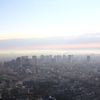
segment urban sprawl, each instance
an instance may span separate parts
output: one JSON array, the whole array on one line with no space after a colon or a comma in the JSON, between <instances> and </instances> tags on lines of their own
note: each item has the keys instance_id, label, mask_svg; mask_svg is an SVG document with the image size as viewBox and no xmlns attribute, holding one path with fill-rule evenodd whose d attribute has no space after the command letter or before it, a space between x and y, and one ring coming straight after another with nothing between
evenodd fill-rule
<instances>
[{"instance_id":1,"label":"urban sprawl","mask_svg":"<svg viewBox=\"0 0 100 100\"><path fill-rule=\"evenodd\" d=\"M1 61L0 64L0 100L100 100L100 55L90 54L92 55L45 55L35 56L35 55L31 57L25 56L18 57L14 59L6 61Z\"/></svg>"}]
</instances>

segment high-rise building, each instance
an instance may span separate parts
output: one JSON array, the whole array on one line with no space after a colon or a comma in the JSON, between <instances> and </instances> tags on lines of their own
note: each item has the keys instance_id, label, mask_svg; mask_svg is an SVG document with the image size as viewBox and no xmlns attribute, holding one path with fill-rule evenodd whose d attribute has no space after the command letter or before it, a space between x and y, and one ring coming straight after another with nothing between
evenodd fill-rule
<instances>
[{"instance_id":1,"label":"high-rise building","mask_svg":"<svg viewBox=\"0 0 100 100\"><path fill-rule=\"evenodd\" d=\"M37 65L37 56L32 56L32 65Z\"/></svg>"},{"instance_id":2,"label":"high-rise building","mask_svg":"<svg viewBox=\"0 0 100 100\"><path fill-rule=\"evenodd\" d=\"M38 72L38 62L39 64L37 56L32 56L31 62L33 67L32 68L33 71L36 75Z\"/></svg>"},{"instance_id":3,"label":"high-rise building","mask_svg":"<svg viewBox=\"0 0 100 100\"><path fill-rule=\"evenodd\" d=\"M88 54L87 59L87 61L90 62L91 58Z\"/></svg>"},{"instance_id":4,"label":"high-rise building","mask_svg":"<svg viewBox=\"0 0 100 100\"><path fill-rule=\"evenodd\" d=\"M72 59L73 55L68 55L68 61L72 61Z\"/></svg>"}]
</instances>

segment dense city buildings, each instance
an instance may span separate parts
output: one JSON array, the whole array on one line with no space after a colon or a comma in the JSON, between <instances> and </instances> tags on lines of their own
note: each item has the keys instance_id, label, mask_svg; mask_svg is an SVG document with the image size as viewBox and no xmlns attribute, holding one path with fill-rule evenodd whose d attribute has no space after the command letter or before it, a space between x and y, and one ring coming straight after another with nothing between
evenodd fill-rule
<instances>
[{"instance_id":1,"label":"dense city buildings","mask_svg":"<svg viewBox=\"0 0 100 100\"><path fill-rule=\"evenodd\" d=\"M100 89L99 90L100 83L100 60L99 62L100 56L98 55L42 55L38 56L35 55L31 56L24 56L18 57L14 59L7 61L1 62L0 65L0 95L2 99L2 95L4 96L8 95L9 98L13 97L12 98L11 100L94 100L94 98L96 98L95 100L99 100L100 96L99 97Z\"/></svg>"}]
</instances>

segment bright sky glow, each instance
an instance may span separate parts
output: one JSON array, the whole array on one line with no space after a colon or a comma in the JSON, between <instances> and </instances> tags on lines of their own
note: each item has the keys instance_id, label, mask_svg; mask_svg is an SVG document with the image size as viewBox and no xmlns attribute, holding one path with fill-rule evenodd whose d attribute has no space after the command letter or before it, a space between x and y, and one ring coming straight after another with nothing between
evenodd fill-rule
<instances>
[{"instance_id":1,"label":"bright sky glow","mask_svg":"<svg viewBox=\"0 0 100 100\"><path fill-rule=\"evenodd\" d=\"M100 32L100 0L1 0L0 3L0 39L5 38L19 38L42 37L63 36L75 36L86 33L95 33Z\"/></svg>"},{"instance_id":2,"label":"bright sky glow","mask_svg":"<svg viewBox=\"0 0 100 100\"><path fill-rule=\"evenodd\" d=\"M65 37L70 38L82 36L88 34L95 34L100 33L100 0L0 0L0 40L11 39L21 39L26 38L24 39L35 38L39 38L58 37ZM98 47L99 43L95 46ZM74 48L75 44L73 47L71 46L73 48Z\"/></svg>"}]
</instances>

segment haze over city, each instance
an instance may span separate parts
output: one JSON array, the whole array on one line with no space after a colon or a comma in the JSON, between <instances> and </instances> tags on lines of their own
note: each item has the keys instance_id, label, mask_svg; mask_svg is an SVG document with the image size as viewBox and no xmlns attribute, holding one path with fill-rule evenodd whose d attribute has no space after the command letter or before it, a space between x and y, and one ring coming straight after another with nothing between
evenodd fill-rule
<instances>
[{"instance_id":1,"label":"haze over city","mask_svg":"<svg viewBox=\"0 0 100 100\"><path fill-rule=\"evenodd\" d=\"M0 0L0 100L100 100L100 0Z\"/></svg>"}]
</instances>

